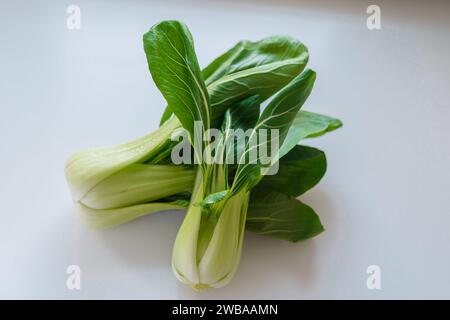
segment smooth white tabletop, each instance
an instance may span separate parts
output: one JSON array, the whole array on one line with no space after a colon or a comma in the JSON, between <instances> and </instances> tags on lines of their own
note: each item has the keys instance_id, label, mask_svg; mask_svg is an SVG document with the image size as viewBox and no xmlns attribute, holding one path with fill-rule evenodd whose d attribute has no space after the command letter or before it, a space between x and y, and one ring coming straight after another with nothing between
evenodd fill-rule
<instances>
[{"instance_id":1,"label":"smooth white tabletop","mask_svg":"<svg viewBox=\"0 0 450 320\"><path fill-rule=\"evenodd\" d=\"M381 30L369 30L366 25L368 2L364 1L184 1L73 1L81 10L81 30L69 30L66 26L68 1L2 1L0 5L0 155L0 298L64 298L226 299L395 298L450 298L450 124L450 16L450 3L442 1L369 1L381 7ZM326 150L328 160L328 172L320 184L301 198L320 213L326 231L314 239L294 244L247 233L240 266L234 280L225 288L197 293L175 280L170 267L173 241L183 217L181 212L158 213L108 231L97 232L86 229L77 218L63 174L64 162L70 154L84 148L117 144L145 134L156 128L165 103L151 80L142 46L142 35L155 23L165 19L180 19L188 25L194 37L199 61L203 66L242 39L256 40L274 34L287 34L302 40L310 49L310 66L318 72L316 86L304 109L336 116L344 121L344 127L334 133L304 143ZM66 267L77 264L82 270L81 291L66 288ZM366 268L375 264L381 268L381 290L368 290Z\"/></svg>"}]
</instances>

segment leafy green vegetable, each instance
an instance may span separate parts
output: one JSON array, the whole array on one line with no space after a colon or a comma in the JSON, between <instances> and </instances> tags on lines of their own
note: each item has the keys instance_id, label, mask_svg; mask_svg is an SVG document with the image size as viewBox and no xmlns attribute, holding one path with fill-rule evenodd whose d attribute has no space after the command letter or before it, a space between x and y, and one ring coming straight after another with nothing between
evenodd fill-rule
<instances>
[{"instance_id":1,"label":"leafy green vegetable","mask_svg":"<svg viewBox=\"0 0 450 320\"><path fill-rule=\"evenodd\" d=\"M192 37L187 27L179 21L164 21L153 26L143 37L144 48L152 78L168 104L161 120L161 126L153 133L127 143L111 147L94 149L77 153L68 160L65 173L78 210L85 221L94 228L110 228L156 211L188 209L174 243L172 267L177 278L197 290L226 285L236 272L242 249L245 228L260 234L296 242L312 237L323 231L323 226L314 210L295 198L316 185L326 172L326 158L323 152L315 148L297 145L301 139L316 137L339 128L343 124L337 119L306 111L299 111L311 92L316 75L314 71L304 69L308 60L308 51L302 43L289 37L279 36L269 37L256 42L242 41L216 59L201 72L197 59ZM171 155L178 147L172 138L182 136L184 129L188 133L187 150L193 152L196 163L187 165L174 165ZM208 129L220 128L221 135L215 136ZM271 101L260 111L261 103L268 99ZM275 175L270 175L277 166L279 170ZM270 133L267 138L260 135L265 132ZM250 161L255 150L255 160Z\"/></svg>"},{"instance_id":2,"label":"leafy green vegetable","mask_svg":"<svg viewBox=\"0 0 450 320\"><path fill-rule=\"evenodd\" d=\"M240 163L230 188L227 166L223 161L217 162L225 154L220 152L215 157L216 163L198 166L190 207L175 241L172 264L174 272L179 279L196 289L202 289L206 287L219 287L225 285L232 277L238 264L242 245L243 233L249 200L249 192L261 178L259 157L255 164ZM185 26L178 22L168 21L156 25L144 36L145 48L148 58L150 71L156 84L163 94L175 115L189 133L197 156L202 155L205 148L202 142L201 153L196 148L194 121L202 121L204 131L210 128L212 115L218 108L212 109L204 83L202 83L190 33ZM315 72L307 70L293 80L274 97L259 117L251 135L259 134L259 130L277 129L279 133L279 141L283 142L296 115L310 93L315 79ZM224 137L221 143L226 146L229 131L233 125L248 122L249 117L244 121L242 116L235 120L236 110L229 110L222 125ZM247 77L251 77L249 72L242 70L215 81L209 86L209 90L230 77L236 81L243 73ZM250 152L252 136L245 144L243 156ZM229 107L225 101L230 101L228 95L226 99L220 101L221 109ZM258 140L256 148L267 145L269 141L262 142ZM223 75L230 67L215 70ZM266 67L264 71L268 73L274 70ZM245 93L256 94L247 89Z\"/></svg>"}]
</instances>

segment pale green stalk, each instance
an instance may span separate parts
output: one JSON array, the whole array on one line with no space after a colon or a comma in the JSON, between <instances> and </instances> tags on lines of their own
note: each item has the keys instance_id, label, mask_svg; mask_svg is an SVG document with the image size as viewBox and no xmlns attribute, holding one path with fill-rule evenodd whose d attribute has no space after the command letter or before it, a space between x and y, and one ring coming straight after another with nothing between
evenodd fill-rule
<instances>
[{"instance_id":1,"label":"pale green stalk","mask_svg":"<svg viewBox=\"0 0 450 320\"><path fill-rule=\"evenodd\" d=\"M92 209L80 203L76 203L75 207L80 215L83 223L84 223L89 227L95 229L106 229L114 227L152 213L169 210L184 210L185 206L183 204L174 202L169 203L161 202L153 202L151 203L145 203L127 207L110 209Z\"/></svg>"},{"instance_id":2,"label":"pale green stalk","mask_svg":"<svg viewBox=\"0 0 450 320\"><path fill-rule=\"evenodd\" d=\"M175 129L179 127L179 121L175 118L168 120L157 130L145 136L130 142L110 147L97 148L79 152L71 156L68 160L65 169L65 173L74 201L78 201L83 198L86 194L100 182L132 164L139 163L150 160L167 147L172 133Z\"/></svg>"},{"instance_id":3,"label":"pale green stalk","mask_svg":"<svg viewBox=\"0 0 450 320\"><path fill-rule=\"evenodd\" d=\"M209 194L226 189L225 181L210 174L206 179L199 167L191 203L177 235L174 246L172 264L173 271L179 280L197 290L202 290L211 287L217 288L226 285L232 278L239 263L242 246L245 223L249 199L249 192L242 191L230 198L214 210L206 210L198 204ZM206 181L212 177L217 182L211 190L204 191ZM219 177L224 175L216 172Z\"/></svg>"},{"instance_id":4,"label":"pale green stalk","mask_svg":"<svg viewBox=\"0 0 450 320\"><path fill-rule=\"evenodd\" d=\"M91 209L110 209L124 207L136 204L153 201L181 193L190 192L194 179L194 171L188 167L169 165L133 164L100 182L78 201Z\"/></svg>"}]
</instances>

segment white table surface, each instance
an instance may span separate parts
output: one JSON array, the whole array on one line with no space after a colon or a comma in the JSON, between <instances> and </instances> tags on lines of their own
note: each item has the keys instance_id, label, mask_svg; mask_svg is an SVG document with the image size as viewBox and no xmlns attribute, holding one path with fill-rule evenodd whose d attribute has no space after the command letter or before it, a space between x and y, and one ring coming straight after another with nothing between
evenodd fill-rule
<instances>
[{"instance_id":1,"label":"white table surface","mask_svg":"<svg viewBox=\"0 0 450 320\"><path fill-rule=\"evenodd\" d=\"M381 7L382 29L369 31L366 26L366 1L175 1L2 1L0 5L0 179L0 298L94 298L207 299L238 298L257 299L364 298L450 298L450 141L450 41L450 3L443 1L369 1ZM83 148L115 144L143 135L156 128L165 103L151 80L142 46L142 36L154 23L165 19L178 19L186 22L194 36L197 54L202 67L242 38L254 40L273 34L287 34L302 40L310 48L310 66L319 73L314 92L304 108L338 117L345 123L341 130L307 143L327 151L328 172L320 184L301 198L319 212L327 231L312 240L294 244L247 233L240 267L233 281L225 288L197 294L175 280L170 267L172 245L183 216L180 212L158 213L108 231L87 230L77 219L63 173L65 161L70 154ZM82 290L68 290L66 268L70 265L79 265L82 271ZM71 3L81 8L81 30L68 30L66 8ZM366 268L374 264L381 267L381 290L368 290Z\"/></svg>"}]
</instances>

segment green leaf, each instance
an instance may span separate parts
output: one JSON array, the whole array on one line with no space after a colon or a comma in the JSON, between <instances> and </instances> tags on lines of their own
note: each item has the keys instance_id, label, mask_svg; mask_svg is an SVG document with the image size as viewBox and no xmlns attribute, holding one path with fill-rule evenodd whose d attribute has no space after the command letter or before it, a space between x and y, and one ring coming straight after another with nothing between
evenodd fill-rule
<instances>
[{"instance_id":1,"label":"green leaf","mask_svg":"<svg viewBox=\"0 0 450 320\"><path fill-rule=\"evenodd\" d=\"M235 130L239 129L244 130L252 129L256 124L259 118L260 106L259 102L260 98L257 94L246 98L236 103L229 108L226 113L228 118L229 125L226 125L222 129L223 132L226 133L226 131L231 129ZM224 121L225 125L227 121Z\"/></svg>"},{"instance_id":2,"label":"green leaf","mask_svg":"<svg viewBox=\"0 0 450 320\"><path fill-rule=\"evenodd\" d=\"M160 126L165 122L171 117L173 113L169 107L167 106L163 113L163 114L160 120L160 124L159 124Z\"/></svg>"},{"instance_id":3,"label":"green leaf","mask_svg":"<svg viewBox=\"0 0 450 320\"><path fill-rule=\"evenodd\" d=\"M193 140L195 121L201 121L205 130L210 127L211 112L208 94L206 87L203 81L195 52L192 37L188 29L183 23L176 21L164 21L155 25L144 35L143 40L149 68L154 81L182 125L188 132Z\"/></svg>"},{"instance_id":4,"label":"green leaf","mask_svg":"<svg viewBox=\"0 0 450 320\"><path fill-rule=\"evenodd\" d=\"M334 130L342 126L342 122L338 119L334 118L328 116L306 111L299 111L294 120L282 145L280 149L280 158L286 154L301 140L307 138L317 137Z\"/></svg>"},{"instance_id":5,"label":"green leaf","mask_svg":"<svg viewBox=\"0 0 450 320\"><path fill-rule=\"evenodd\" d=\"M310 69L308 69L296 78L278 93L264 110L258 121L256 129L278 129L279 131L280 143L283 143L288 131L300 108L309 96L314 84L316 76L316 73Z\"/></svg>"},{"instance_id":6,"label":"green leaf","mask_svg":"<svg viewBox=\"0 0 450 320\"><path fill-rule=\"evenodd\" d=\"M267 99L287 84L295 77L302 72L308 61L308 52L306 47L299 41L286 36L272 36L255 42L247 41L241 41L231 49L216 59L203 70L202 74L209 92L213 116L213 125L217 126L227 108L236 102L253 95L259 95L260 103ZM166 109L162 121L172 113Z\"/></svg>"},{"instance_id":7,"label":"green leaf","mask_svg":"<svg viewBox=\"0 0 450 320\"><path fill-rule=\"evenodd\" d=\"M204 69L202 73L206 83L208 85L216 81L225 76L231 75L243 71L292 59L298 59L298 61L288 61L291 63L300 63L305 66L308 59L308 50L302 43L295 39L287 36L271 36L255 42L244 40L240 41L232 48L217 58Z\"/></svg>"},{"instance_id":8,"label":"green leaf","mask_svg":"<svg viewBox=\"0 0 450 320\"><path fill-rule=\"evenodd\" d=\"M287 240L295 242L313 237L324 231L320 219L313 209L295 198L275 191L266 191L264 192L252 192L246 220L246 229L259 234Z\"/></svg>"},{"instance_id":9,"label":"green leaf","mask_svg":"<svg viewBox=\"0 0 450 320\"><path fill-rule=\"evenodd\" d=\"M228 190L225 190L213 193L212 193L208 195L200 202L193 204L200 207L201 207L205 209L208 209L212 207L212 205L224 200L228 194Z\"/></svg>"},{"instance_id":10,"label":"green leaf","mask_svg":"<svg viewBox=\"0 0 450 320\"><path fill-rule=\"evenodd\" d=\"M280 159L278 172L274 175L265 175L252 192L264 192L264 190L276 190L287 195L296 197L302 194L316 185L325 174L327 166L326 157L324 152L315 148L301 145L297 145L286 155Z\"/></svg>"},{"instance_id":11,"label":"green leaf","mask_svg":"<svg viewBox=\"0 0 450 320\"><path fill-rule=\"evenodd\" d=\"M308 54L306 48L297 41L297 45L296 50L285 52L288 58L280 59L279 55L273 54L277 59L271 60L267 63L265 57L262 58L257 55L248 55L249 61L245 61L254 67L245 69L235 68L226 69L231 73L223 76L208 85L208 89L211 97L211 106L213 110L213 123L216 123L226 109L236 101L248 96L259 95L261 103L285 86L296 76L302 72L308 60ZM281 42L291 49L292 41L283 41ZM278 52L275 48L273 52Z\"/></svg>"},{"instance_id":12,"label":"green leaf","mask_svg":"<svg viewBox=\"0 0 450 320\"><path fill-rule=\"evenodd\" d=\"M274 97L262 113L251 135L256 136L259 130L264 129L279 129L279 144L282 144L293 121L299 110L308 97L313 87L316 76L315 72L308 69L296 78L278 93ZM244 187L251 189L261 178L260 163L252 164L247 161L240 161L232 187L232 193L235 193ZM268 138L266 142L259 142L255 147L252 136L246 147L242 157L246 157L250 152L250 150L255 148L259 151L264 143L270 142ZM258 151L257 162L260 160L260 153ZM272 149L270 153L277 152Z\"/></svg>"},{"instance_id":13,"label":"green leaf","mask_svg":"<svg viewBox=\"0 0 450 320\"><path fill-rule=\"evenodd\" d=\"M223 140L223 144L226 153L224 155L223 161L231 167L238 162L240 156L243 152L247 141L246 142L245 132L251 132L258 120L260 111L259 96L255 95L247 98L235 104L228 109L225 114L224 121L222 125Z\"/></svg>"}]
</instances>

